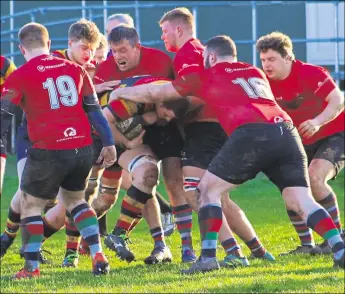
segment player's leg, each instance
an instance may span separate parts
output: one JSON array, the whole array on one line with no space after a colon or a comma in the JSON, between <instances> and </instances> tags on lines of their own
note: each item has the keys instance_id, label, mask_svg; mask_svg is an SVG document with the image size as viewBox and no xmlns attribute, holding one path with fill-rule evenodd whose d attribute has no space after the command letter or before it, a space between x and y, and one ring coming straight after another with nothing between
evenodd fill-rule
<instances>
[{"instance_id":1,"label":"player's leg","mask_svg":"<svg viewBox=\"0 0 345 294\"><path fill-rule=\"evenodd\" d=\"M92 272L96 275L107 274L109 271L109 264L103 252L100 240L99 228L96 214L89 203L85 199L85 191L91 171L93 162L91 145L83 148L79 148L74 155L75 160L73 160L68 169L68 172L63 179L60 190L62 199L67 210L72 217L75 224L78 230L90 249L90 253L92 258ZM75 150L64 151L65 158L72 157L69 153Z\"/></svg>"},{"instance_id":2,"label":"player's leg","mask_svg":"<svg viewBox=\"0 0 345 294\"><path fill-rule=\"evenodd\" d=\"M57 196L61 179L62 179L64 172L60 164L53 158L52 153L46 150L34 149L29 149L27 159L21 180L21 188L23 193L20 199L22 239L24 248L24 252L25 264L23 269L17 273L14 277L16 279L28 278L40 275L39 268L39 252L43 239L43 223L42 214L44 207L49 199L53 199Z\"/></svg>"},{"instance_id":3,"label":"player's leg","mask_svg":"<svg viewBox=\"0 0 345 294\"><path fill-rule=\"evenodd\" d=\"M344 167L345 160L344 141L344 131L333 135L324 139L322 145L321 143L309 166L309 172L312 194L317 202L326 209L331 216L337 228L342 234L344 236L341 225L339 209L335 192L328 183L328 181L335 178ZM311 250L311 254L323 254L332 253L331 249L326 241L321 244L316 246Z\"/></svg>"},{"instance_id":4,"label":"player's leg","mask_svg":"<svg viewBox=\"0 0 345 294\"><path fill-rule=\"evenodd\" d=\"M133 253L129 249L126 242L127 238L127 233L135 219L137 219L142 213L143 208L145 204L152 196L152 191L157 182L158 176L157 160L150 149L146 146L143 145L135 149L125 151L119 158L118 162L120 166L129 171L132 177L132 183L130 188L128 189L121 206L121 213L111 234L105 239L105 243L109 249L113 250L120 258L129 262L133 261L135 258Z\"/></svg>"},{"instance_id":5,"label":"player's leg","mask_svg":"<svg viewBox=\"0 0 345 294\"><path fill-rule=\"evenodd\" d=\"M228 194L224 194L221 199L222 207L224 215L231 229L235 234L239 236L242 241L244 241L247 246L251 251L251 257L255 258L259 258L271 261L275 260L274 256L269 252L266 249L259 239L252 225L248 219L246 215L240 207L230 199ZM225 247L222 242L223 248L227 251Z\"/></svg>"},{"instance_id":6,"label":"player's leg","mask_svg":"<svg viewBox=\"0 0 345 294\"><path fill-rule=\"evenodd\" d=\"M65 221L66 245L66 250L64 259L62 263L62 267L75 267L78 265L79 257L78 251L81 241L81 236L79 231L71 215L67 211ZM102 149L102 144L100 139L98 136L92 135L93 141L92 147L93 149L93 164L90 177L88 178L87 187L85 191L85 200L90 204L98 193L100 184L100 180L104 170L103 168L96 164L97 157L100 153ZM88 246L83 246L82 253L88 254L87 248L85 253L83 249Z\"/></svg>"},{"instance_id":7,"label":"player's leg","mask_svg":"<svg viewBox=\"0 0 345 294\"><path fill-rule=\"evenodd\" d=\"M344 243L341 237L340 233L326 209L316 202L312 196L311 190L309 186L309 179L307 167L307 157L297 130L290 124L281 124L281 129L280 140L276 140L275 147L281 150L280 156L275 161L279 163L277 166L270 166L264 171L268 176L279 188L288 207L301 216L306 225L320 235L330 246L334 255L334 265L344 268Z\"/></svg>"}]
</instances>

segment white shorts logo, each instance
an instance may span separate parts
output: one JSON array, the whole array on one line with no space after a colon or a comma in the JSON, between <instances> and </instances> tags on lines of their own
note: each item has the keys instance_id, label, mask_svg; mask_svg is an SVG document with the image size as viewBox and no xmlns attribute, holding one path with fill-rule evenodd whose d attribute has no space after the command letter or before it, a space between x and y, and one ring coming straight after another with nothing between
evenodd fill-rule
<instances>
[{"instance_id":1,"label":"white shorts logo","mask_svg":"<svg viewBox=\"0 0 345 294\"><path fill-rule=\"evenodd\" d=\"M76 130L74 128L71 127L67 128L64 132L64 136L67 137L71 137L76 136Z\"/></svg>"}]
</instances>

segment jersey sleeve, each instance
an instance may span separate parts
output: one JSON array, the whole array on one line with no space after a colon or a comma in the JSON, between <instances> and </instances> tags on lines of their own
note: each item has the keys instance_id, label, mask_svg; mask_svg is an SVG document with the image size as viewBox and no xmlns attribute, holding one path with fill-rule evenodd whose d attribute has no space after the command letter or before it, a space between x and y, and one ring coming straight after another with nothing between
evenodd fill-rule
<instances>
[{"instance_id":1,"label":"jersey sleeve","mask_svg":"<svg viewBox=\"0 0 345 294\"><path fill-rule=\"evenodd\" d=\"M201 97L202 95L202 78L200 73L191 73L177 78L176 80L172 82L172 84L178 93L182 96L196 96Z\"/></svg>"},{"instance_id":2,"label":"jersey sleeve","mask_svg":"<svg viewBox=\"0 0 345 294\"><path fill-rule=\"evenodd\" d=\"M82 89L82 93L83 97L91 95L95 95L96 98L97 96L97 95L93 84L90 76L83 67L82 69L83 81Z\"/></svg>"},{"instance_id":3,"label":"jersey sleeve","mask_svg":"<svg viewBox=\"0 0 345 294\"><path fill-rule=\"evenodd\" d=\"M17 75L13 74L9 75L7 79L6 79L2 89L1 96L1 100L7 100L16 105L19 105L23 97L23 93L22 89L21 84L23 81L18 80Z\"/></svg>"},{"instance_id":4,"label":"jersey sleeve","mask_svg":"<svg viewBox=\"0 0 345 294\"><path fill-rule=\"evenodd\" d=\"M331 76L326 69L322 68L323 67L311 66L313 67L309 67L305 70L306 72L304 76L306 77L304 81L303 81L307 90L314 95L319 98L323 100L325 100L327 97L337 86Z\"/></svg>"},{"instance_id":5,"label":"jersey sleeve","mask_svg":"<svg viewBox=\"0 0 345 294\"><path fill-rule=\"evenodd\" d=\"M101 63L96 69L95 73L93 77L93 82L95 85L104 83L106 80L106 68L104 63Z\"/></svg>"}]
</instances>

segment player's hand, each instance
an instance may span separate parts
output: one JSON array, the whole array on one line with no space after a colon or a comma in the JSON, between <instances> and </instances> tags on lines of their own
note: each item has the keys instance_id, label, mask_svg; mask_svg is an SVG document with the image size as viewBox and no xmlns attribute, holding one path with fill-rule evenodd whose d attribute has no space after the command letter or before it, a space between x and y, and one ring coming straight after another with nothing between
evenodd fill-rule
<instances>
[{"instance_id":1,"label":"player's hand","mask_svg":"<svg viewBox=\"0 0 345 294\"><path fill-rule=\"evenodd\" d=\"M145 122L145 125L151 125L158 121L158 116L157 112L153 111L151 112L149 112L142 114L142 117Z\"/></svg>"},{"instance_id":2,"label":"player's hand","mask_svg":"<svg viewBox=\"0 0 345 294\"><path fill-rule=\"evenodd\" d=\"M300 125L298 128L299 133L302 138L309 138L313 136L321 127L321 126L316 119L310 119L300 124Z\"/></svg>"},{"instance_id":3,"label":"player's hand","mask_svg":"<svg viewBox=\"0 0 345 294\"><path fill-rule=\"evenodd\" d=\"M100 155L96 162L97 164L101 164L103 168L105 168L109 167L115 163L117 159L116 149L114 145L110 145L112 146L103 147L100 153Z\"/></svg>"},{"instance_id":4,"label":"player's hand","mask_svg":"<svg viewBox=\"0 0 345 294\"><path fill-rule=\"evenodd\" d=\"M113 90L114 87L120 84L121 81L119 80L112 80L114 81L103 82L105 83L95 85L96 94L97 93L101 93L105 91Z\"/></svg>"},{"instance_id":5,"label":"player's hand","mask_svg":"<svg viewBox=\"0 0 345 294\"><path fill-rule=\"evenodd\" d=\"M143 144L143 138L145 134L145 130L143 130L140 134L140 135L133 139L125 143L125 147L128 149L134 149L138 147Z\"/></svg>"}]
</instances>

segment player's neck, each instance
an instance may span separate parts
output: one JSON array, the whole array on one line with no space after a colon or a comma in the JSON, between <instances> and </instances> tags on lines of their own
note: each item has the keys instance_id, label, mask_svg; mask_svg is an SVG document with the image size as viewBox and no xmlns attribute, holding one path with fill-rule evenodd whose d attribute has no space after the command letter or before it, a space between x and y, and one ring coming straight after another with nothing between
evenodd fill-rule
<instances>
[{"instance_id":1,"label":"player's neck","mask_svg":"<svg viewBox=\"0 0 345 294\"><path fill-rule=\"evenodd\" d=\"M178 49L176 50L179 50L190 40L194 38L193 34L191 33L192 34L187 34L181 37L178 41L177 47Z\"/></svg>"},{"instance_id":2,"label":"player's neck","mask_svg":"<svg viewBox=\"0 0 345 294\"><path fill-rule=\"evenodd\" d=\"M39 49L34 49L26 52L25 57L26 60L28 61L41 55L49 55L50 53L49 54L49 49L37 48Z\"/></svg>"},{"instance_id":3,"label":"player's neck","mask_svg":"<svg viewBox=\"0 0 345 294\"><path fill-rule=\"evenodd\" d=\"M290 63L286 66L286 68L280 77L279 80L283 80L285 79L290 75L292 68L293 63L292 62Z\"/></svg>"}]
</instances>

